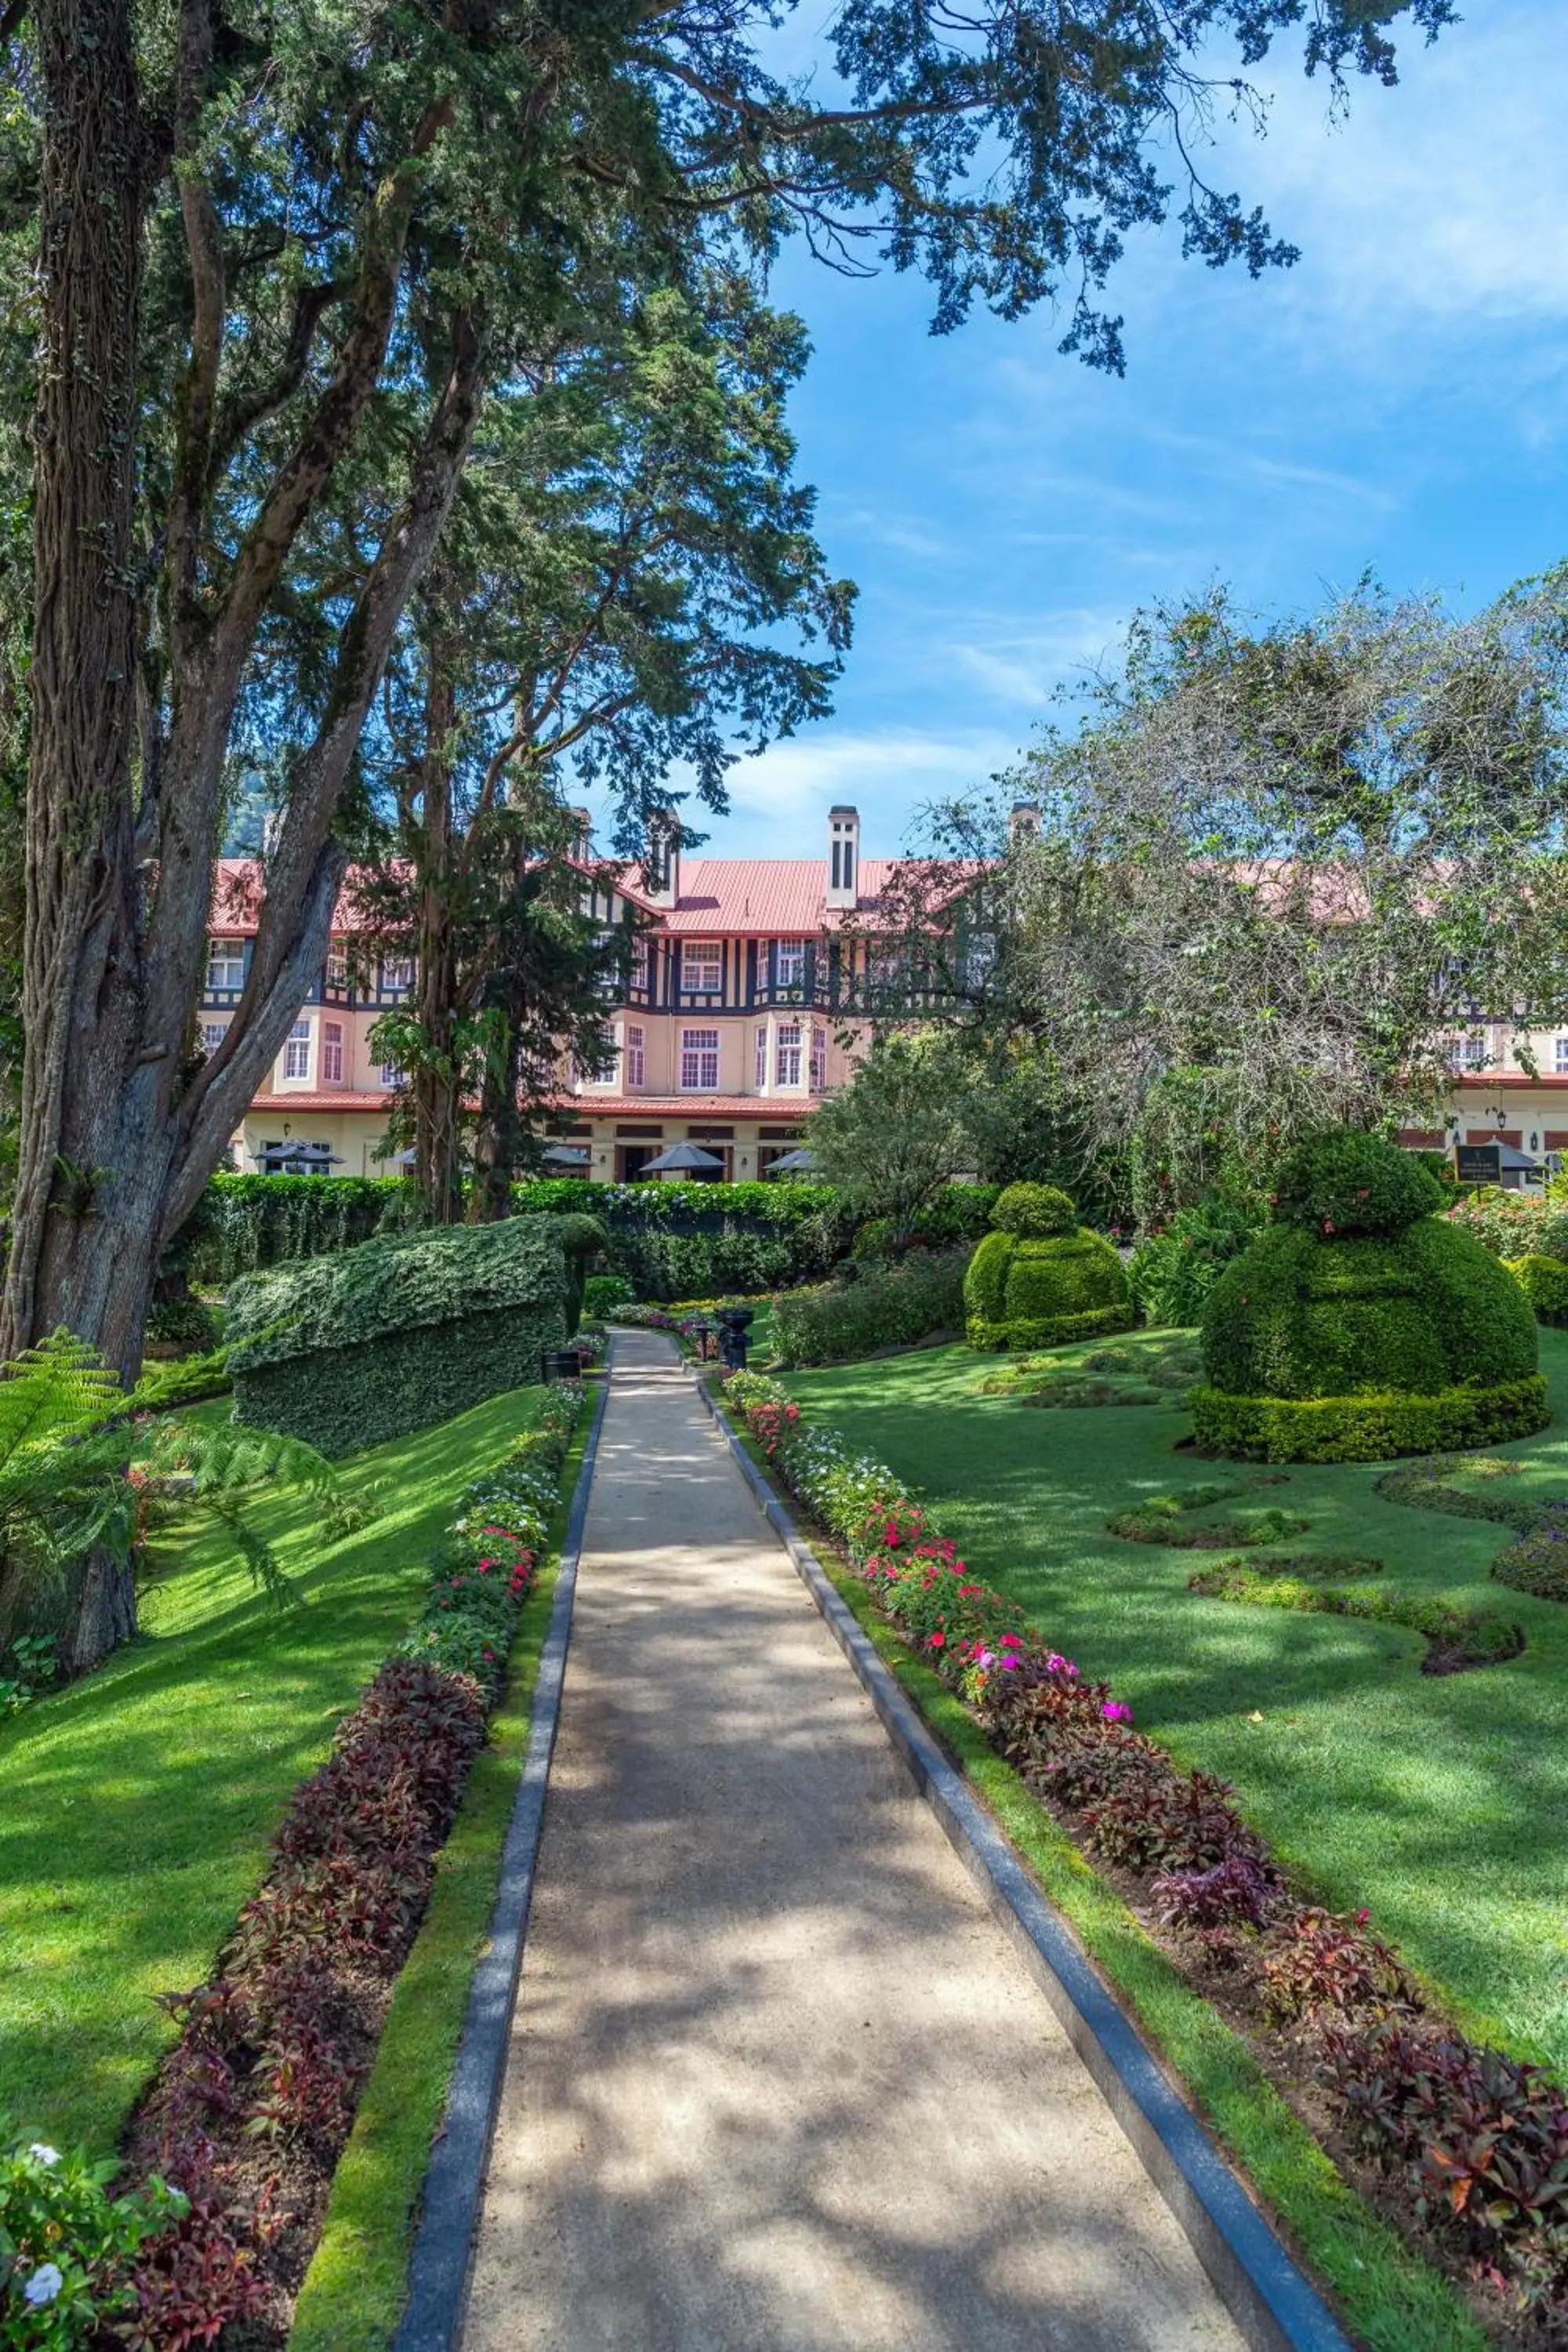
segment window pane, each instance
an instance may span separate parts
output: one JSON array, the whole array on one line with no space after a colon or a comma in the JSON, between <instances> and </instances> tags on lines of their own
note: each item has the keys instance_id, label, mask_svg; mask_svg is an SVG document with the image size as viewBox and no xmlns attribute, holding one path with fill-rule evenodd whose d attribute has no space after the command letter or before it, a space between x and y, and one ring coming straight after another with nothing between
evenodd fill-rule
<instances>
[{"instance_id":1,"label":"window pane","mask_svg":"<svg viewBox=\"0 0 1568 2352\"><path fill-rule=\"evenodd\" d=\"M777 1032L776 1083L782 1087L793 1087L800 1084L802 1032L800 1024L781 1024Z\"/></svg>"}]
</instances>

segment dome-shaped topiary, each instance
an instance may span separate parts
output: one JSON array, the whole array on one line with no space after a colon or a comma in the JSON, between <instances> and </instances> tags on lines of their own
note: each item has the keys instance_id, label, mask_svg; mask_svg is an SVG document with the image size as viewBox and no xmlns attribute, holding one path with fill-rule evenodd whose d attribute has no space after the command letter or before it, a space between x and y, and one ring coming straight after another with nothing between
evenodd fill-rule
<instances>
[{"instance_id":1,"label":"dome-shaped topiary","mask_svg":"<svg viewBox=\"0 0 1568 2352\"><path fill-rule=\"evenodd\" d=\"M1334 1129L1307 1139L1287 1156L1279 1170L1274 1194L1273 1222L1303 1227L1323 1237L1399 1234L1443 1206L1444 1194L1438 1181L1415 1156L1375 1136L1353 1129Z\"/></svg>"},{"instance_id":2,"label":"dome-shaped topiary","mask_svg":"<svg viewBox=\"0 0 1568 2352\"><path fill-rule=\"evenodd\" d=\"M1077 1211L1071 1197L1056 1186L1020 1181L1005 1188L991 1211L990 1223L995 1231L1032 1239L1070 1234L1077 1229Z\"/></svg>"},{"instance_id":3,"label":"dome-shaped topiary","mask_svg":"<svg viewBox=\"0 0 1568 2352\"><path fill-rule=\"evenodd\" d=\"M975 1348L1042 1348L1130 1328L1135 1318L1127 1278L1116 1251L1101 1236L1077 1225L1075 1206L1067 1193L1047 1185L1020 1181L1004 1190L992 1212L993 1230L983 1237L967 1269L964 1285L967 1336Z\"/></svg>"},{"instance_id":4,"label":"dome-shaped topiary","mask_svg":"<svg viewBox=\"0 0 1568 2352\"><path fill-rule=\"evenodd\" d=\"M1208 1384L1193 1400L1199 1441L1219 1452L1273 1459L1355 1460L1500 1442L1535 1432L1547 1421L1533 1312L1518 1282L1470 1234L1427 1213L1442 1195L1421 1164L1372 1137L1348 1133L1320 1137L1293 1154L1281 1171L1273 1225L1223 1272L1205 1307L1201 1336Z\"/></svg>"}]
</instances>

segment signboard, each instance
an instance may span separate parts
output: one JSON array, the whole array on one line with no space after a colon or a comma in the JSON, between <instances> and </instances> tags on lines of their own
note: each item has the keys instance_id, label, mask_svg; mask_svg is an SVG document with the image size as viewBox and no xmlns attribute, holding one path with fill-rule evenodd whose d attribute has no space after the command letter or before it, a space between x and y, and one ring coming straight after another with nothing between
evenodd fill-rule
<instances>
[{"instance_id":1,"label":"signboard","mask_svg":"<svg viewBox=\"0 0 1568 2352\"><path fill-rule=\"evenodd\" d=\"M1458 1143L1455 1145L1456 1175L1458 1182L1475 1184L1499 1184L1501 1174L1501 1146L1496 1143L1472 1144Z\"/></svg>"}]
</instances>

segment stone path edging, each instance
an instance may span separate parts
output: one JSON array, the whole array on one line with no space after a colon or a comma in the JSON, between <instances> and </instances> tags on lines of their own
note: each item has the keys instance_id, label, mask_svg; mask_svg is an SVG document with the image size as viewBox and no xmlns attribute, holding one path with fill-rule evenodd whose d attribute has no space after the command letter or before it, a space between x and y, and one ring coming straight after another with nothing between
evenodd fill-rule
<instances>
[{"instance_id":1,"label":"stone path edging","mask_svg":"<svg viewBox=\"0 0 1568 2352\"><path fill-rule=\"evenodd\" d=\"M1004 1833L942 1749L800 1533L788 1508L742 1446L706 1381L698 1375L695 1384L743 1475L943 1831L1043 1991L1233 2317L1262 2352L1352 2352L1349 2339L1163 2069L1059 1915L1034 1883ZM398 2352L434 2352L434 2345L403 2346Z\"/></svg>"},{"instance_id":2,"label":"stone path edging","mask_svg":"<svg viewBox=\"0 0 1568 2352\"><path fill-rule=\"evenodd\" d=\"M485 1946L475 1969L443 2122L426 2177L423 2207L410 2265L408 2302L395 2339L395 2352L448 2352L459 2338L486 2171L500 2095L540 1842L548 1779L559 1717L578 1565L598 1443L611 1384L606 1363L575 1486L533 1695L529 1746L502 1853L500 1885Z\"/></svg>"}]
</instances>

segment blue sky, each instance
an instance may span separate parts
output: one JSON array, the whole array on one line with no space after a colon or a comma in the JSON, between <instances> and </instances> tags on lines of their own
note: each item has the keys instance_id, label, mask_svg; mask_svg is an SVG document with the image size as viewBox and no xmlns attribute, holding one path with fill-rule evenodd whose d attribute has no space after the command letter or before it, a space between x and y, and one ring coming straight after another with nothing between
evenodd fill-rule
<instances>
[{"instance_id":1,"label":"blue sky","mask_svg":"<svg viewBox=\"0 0 1568 2352\"><path fill-rule=\"evenodd\" d=\"M1130 250L1111 293L1127 323L1128 376L1113 381L1056 353L1061 325L1043 315L1010 326L983 316L942 341L928 335L929 294L913 278L847 285L792 254L774 289L809 322L816 355L794 408L802 477L818 486L820 534L833 567L860 584L857 637L832 718L732 772L732 814L710 827L715 855L821 855L831 802L859 804L867 855L896 848L921 803L982 780L1016 757L1058 688L1113 654L1127 614L1138 603L1228 580L1248 607L1304 610L1371 566L1393 591L1438 589L1467 608L1568 553L1568 63L1563 0L1471 0L1468 16L1430 49L1405 45L1399 88L1355 87L1348 121L1326 123L1326 92L1278 63L1268 136L1219 123L1210 176L1265 206L1274 228L1303 248L1298 267L1257 282L1183 261L1174 234L1147 234Z\"/></svg>"}]
</instances>

